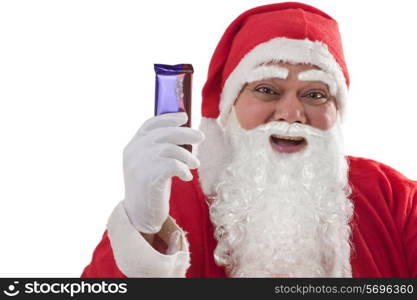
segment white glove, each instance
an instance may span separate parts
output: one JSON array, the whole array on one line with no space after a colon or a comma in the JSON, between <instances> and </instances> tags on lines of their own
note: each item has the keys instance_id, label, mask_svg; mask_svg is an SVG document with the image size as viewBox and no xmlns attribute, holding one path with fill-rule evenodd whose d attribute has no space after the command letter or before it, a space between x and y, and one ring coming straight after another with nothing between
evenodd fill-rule
<instances>
[{"instance_id":1,"label":"white glove","mask_svg":"<svg viewBox=\"0 0 417 300\"><path fill-rule=\"evenodd\" d=\"M205 138L200 131L186 127L179 127L187 122L188 117L185 112L163 114L149 119L144 123L123 151L123 162L125 189L125 198L123 202L126 212L136 229L141 233L154 234L159 232L169 213L169 202L171 186L171 177L176 176L185 181L191 181L193 177L189 169L198 168L200 163L194 155L179 145L199 143Z\"/></svg>"}]
</instances>

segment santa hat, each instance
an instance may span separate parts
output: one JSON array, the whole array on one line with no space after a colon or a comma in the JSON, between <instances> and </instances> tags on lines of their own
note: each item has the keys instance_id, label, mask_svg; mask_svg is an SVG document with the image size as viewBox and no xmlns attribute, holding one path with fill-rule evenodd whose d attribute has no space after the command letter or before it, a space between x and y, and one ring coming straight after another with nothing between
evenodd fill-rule
<instances>
[{"instance_id":1,"label":"santa hat","mask_svg":"<svg viewBox=\"0 0 417 300\"><path fill-rule=\"evenodd\" d=\"M309 5L293 2L285 2L257 7L243 13L229 25L216 48L209 67L207 80L202 92L202 120L199 128L206 136L205 141L197 146L197 154L201 163L199 170L201 186L206 195L213 194L213 185L218 175L217 170L221 169L228 158L227 141L224 137L224 128L234 102L238 96L245 83L273 77L276 71L264 64L273 61L279 61L291 63L302 63L316 65L329 77L334 84L329 91L334 93L339 111L343 114L349 82L349 77L343 54L342 45L337 22L327 14Z\"/></svg>"},{"instance_id":2,"label":"santa hat","mask_svg":"<svg viewBox=\"0 0 417 300\"><path fill-rule=\"evenodd\" d=\"M273 77L271 68L259 68L262 64L274 61L311 64L315 65L330 75L335 83L336 91L336 99L339 111L343 113L349 81L349 77L343 54L342 45L337 22L327 14L309 5L293 2L285 2L257 7L243 13L229 25L216 48L209 67L207 80L202 92L202 111L203 123L205 118L214 119L219 118L219 125L223 125L230 111L244 84L253 81Z\"/></svg>"}]
</instances>

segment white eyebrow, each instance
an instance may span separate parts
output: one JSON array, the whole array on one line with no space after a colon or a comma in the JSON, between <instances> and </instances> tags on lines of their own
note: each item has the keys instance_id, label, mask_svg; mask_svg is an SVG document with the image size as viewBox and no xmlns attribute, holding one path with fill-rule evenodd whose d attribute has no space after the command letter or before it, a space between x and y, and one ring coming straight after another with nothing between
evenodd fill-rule
<instances>
[{"instance_id":1,"label":"white eyebrow","mask_svg":"<svg viewBox=\"0 0 417 300\"><path fill-rule=\"evenodd\" d=\"M320 70L312 69L313 70L309 70L302 72L301 71L298 75L298 80L305 81L319 81L325 83L329 88L331 96L335 96L337 92L337 86L336 82L332 76L328 73L324 71Z\"/></svg>"},{"instance_id":2,"label":"white eyebrow","mask_svg":"<svg viewBox=\"0 0 417 300\"><path fill-rule=\"evenodd\" d=\"M285 79L287 78L289 73L288 69L279 66L273 65L261 65L256 67L252 70L252 71L246 74L245 75L245 83L249 83L265 79L274 78Z\"/></svg>"}]
</instances>

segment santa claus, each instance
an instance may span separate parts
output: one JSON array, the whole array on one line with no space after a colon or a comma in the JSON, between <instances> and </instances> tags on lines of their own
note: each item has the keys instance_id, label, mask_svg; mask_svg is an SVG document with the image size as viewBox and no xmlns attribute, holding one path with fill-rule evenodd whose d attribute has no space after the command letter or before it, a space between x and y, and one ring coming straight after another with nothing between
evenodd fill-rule
<instances>
[{"instance_id":1,"label":"santa claus","mask_svg":"<svg viewBox=\"0 0 417 300\"><path fill-rule=\"evenodd\" d=\"M102 240L94 252L92 261L83 272L84 277L352 277L417 277L417 184L389 167L375 161L344 155L341 127L346 102L349 79L337 23L327 14L311 6L294 2L266 5L244 12L227 28L215 51L210 64L207 81L203 90L202 119L199 130L181 127L187 120L186 113L174 113L157 116L147 120L124 150L125 199L113 210ZM197 144L197 149L192 153L178 145Z\"/></svg>"}]
</instances>

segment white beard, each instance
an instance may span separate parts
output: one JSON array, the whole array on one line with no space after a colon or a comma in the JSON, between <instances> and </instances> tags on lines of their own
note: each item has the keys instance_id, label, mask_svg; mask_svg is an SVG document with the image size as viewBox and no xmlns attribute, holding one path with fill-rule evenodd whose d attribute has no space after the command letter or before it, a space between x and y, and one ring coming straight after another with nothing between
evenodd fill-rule
<instances>
[{"instance_id":1,"label":"white beard","mask_svg":"<svg viewBox=\"0 0 417 300\"><path fill-rule=\"evenodd\" d=\"M350 252L350 229L349 222L352 216L353 206L348 197L350 192L347 176L348 166L343 151L341 130L338 122L330 131L322 131L305 125L282 122L271 122L251 130L242 130L233 109L224 134L227 142L222 149L211 150L210 156L214 156L218 153L231 153L214 184L215 197L210 205L210 216L215 228L215 234L218 244L214 254L216 263L226 268L229 277L351 277ZM308 144L302 151L294 153L279 153L272 148L269 139L272 134L303 136Z\"/></svg>"}]
</instances>

